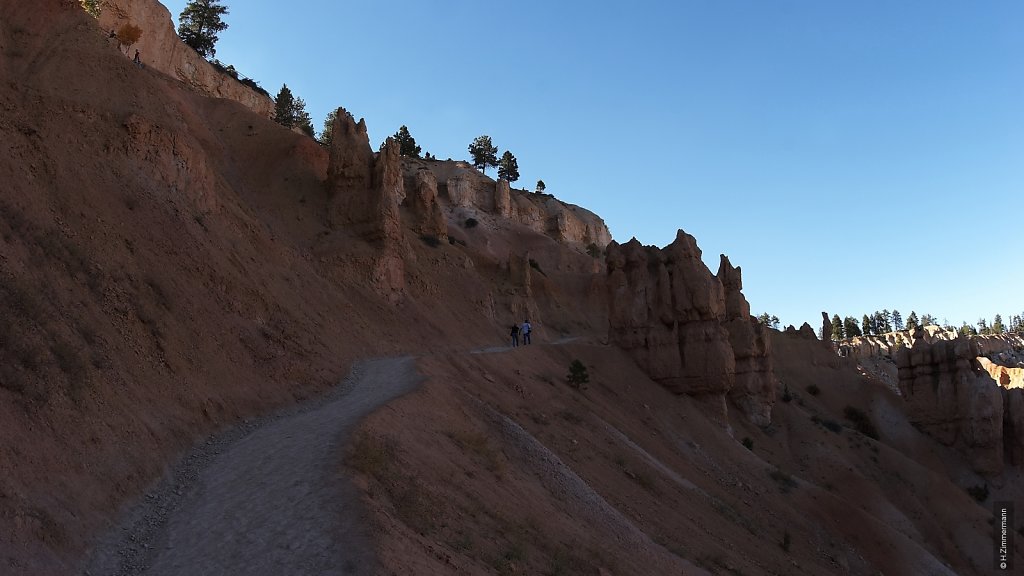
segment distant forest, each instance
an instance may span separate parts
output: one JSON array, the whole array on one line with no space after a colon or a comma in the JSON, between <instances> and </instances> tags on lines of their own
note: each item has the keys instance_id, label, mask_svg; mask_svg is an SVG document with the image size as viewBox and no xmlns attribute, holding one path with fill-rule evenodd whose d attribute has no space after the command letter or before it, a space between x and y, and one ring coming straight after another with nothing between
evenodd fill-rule
<instances>
[{"instance_id":1,"label":"distant forest","mask_svg":"<svg viewBox=\"0 0 1024 576\"><path fill-rule=\"evenodd\" d=\"M958 327L951 325L945 319L940 323L936 317L930 314L922 314L919 318L914 310L904 319L899 311L886 309L869 314L863 314L859 322L853 315L842 318L836 313L831 320L832 327L831 340L837 340L868 335L879 335L894 331L911 330L919 326L939 325L948 330L955 330L964 335L993 335L1011 332L1024 333L1024 313L1012 316L1007 324L998 313L991 321L981 317L974 325L964 322ZM759 323L779 330L779 320L777 316L766 313L756 316Z\"/></svg>"}]
</instances>

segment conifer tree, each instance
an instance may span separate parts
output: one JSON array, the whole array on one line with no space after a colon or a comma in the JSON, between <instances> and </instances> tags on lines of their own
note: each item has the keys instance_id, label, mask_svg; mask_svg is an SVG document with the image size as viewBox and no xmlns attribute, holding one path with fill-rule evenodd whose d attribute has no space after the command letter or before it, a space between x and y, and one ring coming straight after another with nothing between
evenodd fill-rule
<instances>
[{"instance_id":1,"label":"conifer tree","mask_svg":"<svg viewBox=\"0 0 1024 576\"><path fill-rule=\"evenodd\" d=\"M227 7L220 5L220 0L189 0L179 17L178 35L184 43L196 50L202 57L207 58L215 56L215 45L218 39L218 34L228 28L227 24L222 21L222 16L228 14Z\"/></svg>"},{"instance_id":2,"label":"conifer tree","mask_svg":"<svg viewBox=\"0 0 1024 576\"><path fill-rule=\"evenodd\" d=\"M497 155L497 147L493 145L490 137L486 135L481 135L473 140L468 148L471 155L473 165L485 174L487 167L498 166Z\"/></svg>"},{"instance_id":3,"label":"conifer tree","mask_svg":"<svg viewBox=\"0 0 1024 576\"><path fill-rule=\"evenodd\" d=\"M283 126L292 127L295 125L295 100L293 94L286 84L283 85L275 99L275 113L274 120Z\"/></svg>"},{"instance_id":4,"label":"conifer tree","mask_svg":"<svg viewBox=\"0 0 1024 576\"><path fill-rule=\"evenodd\" d=\"M870 318L865 314L862 318L862 327L861 325L863 335L867 336L872 334L872 324Z\"/></svg>"},{"instance_id":5,"label":"conifer tree","mask_svg":"<svg viewBox=\"0 0 1024 576\"><path fill-rule=\"evenodd\" d=\"M842 322L838 314L834 314L831 320L832 330L831 336L832 340L837 341L844 339L844 327Z\"/></svg>"},{"instance_id":6,"label":"conifer tree","mask_svg":"<svg viewBox=\"0 0 1024 576\"><path fill-rule=\"evenodd\" d=\"M417 145L415 140L411 135L406 125L402 125L399 129L393 136L394 140L398 142L400 147L399 153L403 156L419 158L420 157L421 147Z\"/></svg>"},{"instance_id":7,"label":"conifer tree","mask_svg":"<svg viewBox=\"0 0 1024 576\"><path fill-rule=\"evenodd\" d=\"M926 326L933 325L937 324L935 317L929 314L923 314L920 321L922 326Z\"/></svg>"},{"instance_id":8,"label":"conifer tree","mask_svg":"<svg viewBox=\"0 0 1024 576\"><path fill-rule=\"evenodd\" d=\"M855 318L848 316L844 318L843 325L846 337L849 338L860 336L862 335L861 330Z\"/></svg>"},{"instance_id":9,"label":"conifer tree","mask_svg":"<svg viewBox=\"0 0 1024 576\"><path fill-rule=\"evenodd\" d=\"M892 324L895 330L900 331L904 329L903 320L901 315L898 310L893 310L891 316L892 320Z\"/></svg>"},{"instance_id":10,"label":"conifer tree","mask_svg":"<svg viewBox=\"0 0 1024 576\"><path fill-rule=\"evenodd\" d=\"M1000 314L996 314L993 321L992 328L992 332L995 334L1003 334L1005 331L1003 324L1002 318Z\"/></svg>"},{"instance_id":11,"label":"conifer tree","mask_svg":"<svg viewBox=\"0 0 1024 576\"><path fill-rule=\"evenodd\" d=\"M574 359L570 365L567 377L567 382L575 388L580 389L585 384L589 382L589 375L586 366L578 359Z\"/></svg>"},{"instance_id":12,"label":"conifer tree","mask_svg":"<svg viewBox=\"0 0 1024 576\"><path fill-rule=\"evenodd\" d=\"M546 186L543 180L538 180L536 186L535 191L536 189L536 193L541 193L545 192Z\"/></svg>"},{"instance_id":13,"label":"conifer tree","mask_svg":"<svg viewBox=\"0 0 1024 576\"><path fill-rule=\"evenodd\" d=\"M915 311L912 311L907 318L906 323L906 328L909 330L913 330L919 327L919 321Z\"/></svg>"},{"instance_id":14,"label":"conifer tree","mask_svg":"<svg viewBox=\"0 0 1024 576\"><path fill-rule=\"evenodd\" d=\"M881 324L880 328L884 334L885 333L892 332L891 314L888 309L883 309L880 316L880 320Z\"/></svg>"},{"instance_id":15,"label":"conifer tree","mask_svg":"<svg viewBox=\"0 0 1024 576\"><path fill-rule=\"evenodd\" d=\"M293 126L299 128L310 137L314 137L315 133L311 118L306 109L306 105L304 101L301 97L296 97L294 101L293 112Z\"/></svg>"},{"instance_id":16,"label":"conifer tree","mask_svg":"<svg viewBox=\"0 0 1024 576\"><path fill-rule=\"evenodd\" d=\"M870 320L873 334L878 335L882 334L884 331L884 324L881 312L877 311L871 316Z\"/></svg>"},{"instance_id":17,"label":"conifer tree","mask_svg":"<svg viewBox=\"0 0 1024 576\"><path fill-rule=\"evenodd\" d=\"M274 120L283 126L291 128L299 128L310 137L314 137L314 130L311 119L306 109L306 105L304 101L301 97L295 97L285 83L275 98L275 113Z\"/></svg>"},{"instance_id":18,"label":"conifer tree","mask_svg":"<svg viewBox=\"0 0 1024 576\"><path fill-rule=\"evenodd\" d=\"M324 126L319 139L321 144L329 147L332 141L333 123L337 116L337 109L333 109L327 114L324 122Z\"/></svg>"},{"instance_id":19,"label":"conifer tree","mask_svg":"<svg viewBox=\"0 0 1024 576\"><path fill-rule=\"evenodd\" d=\"M498 177L504 179L511 183L517 181L519 178L519 174L517 160L511 152L506 150L503 154L498 164Z\"/></svg>"}]
</instances>

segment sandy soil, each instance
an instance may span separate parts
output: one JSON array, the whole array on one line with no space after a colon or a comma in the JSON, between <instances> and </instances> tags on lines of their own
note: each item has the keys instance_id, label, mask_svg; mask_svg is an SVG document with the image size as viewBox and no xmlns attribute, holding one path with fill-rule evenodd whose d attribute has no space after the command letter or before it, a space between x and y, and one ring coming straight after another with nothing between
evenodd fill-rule
<instances>
[{"instance_id":1,"label":"sandy soil","mask_svg":"<svg viewBox=\"0 0 1024 576\"><path fill-rule=\"evenodd\" d=\"M154 489L92 555L84 574L151 575L209 574L290 575L374 574L375 565L356 491L334 476L336 458L356 423L375 408L413 389L419 381L411 357L374 360L358 364L347 380L328 396L295 409L232 429L198 446Z\"/></svg>"}]
</instances>

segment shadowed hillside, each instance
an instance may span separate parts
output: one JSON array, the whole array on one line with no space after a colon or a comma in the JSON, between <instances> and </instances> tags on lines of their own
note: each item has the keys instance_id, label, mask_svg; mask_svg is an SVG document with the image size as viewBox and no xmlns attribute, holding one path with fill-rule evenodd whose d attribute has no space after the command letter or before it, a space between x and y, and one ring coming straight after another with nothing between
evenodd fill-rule
<instances>
[{"instance_id":1,"label":"shadowed hillside","mask_svg":"<svg viewBox=\"0 0 1024 576\"><path fill-rule=\"evenodd\" d=\"M410 297L390 304L367 285L373 248L327 223L326 149L230 101L205 98L154 70L135 68L76 5L54 1L0 5L0 69L8 80L0 89L1 179L0 212L0 428L0 525L2 562L31 573L53 573L71 567L91 536L110 522L123 502L138 495L182 450L214 430L280 405L315 394L342 379L353 358L500 341L513 319L507 252L500 258L471 247L482 239L467 230L464 243L430 246L409 232ZM534 247L545 273L530 289L543 332L600 326L603 314L567 317L558 309L576 307L581 299L558 294L564 263L595 261L574 247L561 256L556 241L525 228L513 231Z\"/></svg>"}]
</instances>

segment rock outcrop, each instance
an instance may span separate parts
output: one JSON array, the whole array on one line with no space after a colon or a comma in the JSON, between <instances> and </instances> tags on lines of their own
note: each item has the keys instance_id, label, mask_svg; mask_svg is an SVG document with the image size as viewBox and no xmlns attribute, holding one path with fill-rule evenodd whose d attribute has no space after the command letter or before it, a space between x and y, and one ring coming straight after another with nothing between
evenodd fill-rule
<instances>
[{"instance_id":1,"label":"rock outcrop","mask_svg":"<svg viewBox=\"0 0 1024 576\"><path fill-rule=\"evenodd\" d=\"M750 307L742 293L742 276L740 267L733 267L727 256L722 255L717 277L722 284L725 291L726 316L724 325L729 335L729 340L735 359L735 383L729 394L729 399L756 425L767 426L771 421L771 412L776 394L776 386L771 357L771 342L767 328L750 316Z\"/></svg>"},{"instance_id":2,"label":"rock outcrop","mask_svg":"<svg viewBox=\"0 0 1024 576\"><path fill-rule=\"evenodd\" d=\"M446 183L449 201L453 207L468 207L474 204L473 200L474 192L473 194L471 183L469 179L461 176L458 176L448 179Z\"/></svg>"},{"instance_id":3,"label":"rock outcrop","mask_svg":"<svg viewBox=\"0 0 1024 576\"><path fill-rule=\"evenodd\" d=\"M495 208L495 214L500 217L509 219L512 215L512 208L510 196L510 185L508 181L500 178L495 184L495 190L493 203Z\"/></svg>"},{"instance_id":4,"label":"rock outcrop","mask_svg":"<svg viewBox=\"0 0 1024 576\"><path fill-rule=\"evenodd\" d=\"M269 118L273 115L274 103L270 97L247 86L225 73L219 71L193 49L182 42L175 31L170 12L156 0L104 0L98 23L103 31L116 31L126 24L131 24L141 29L142 33L138 41L129 48L131 57L138 48L141 60L145 66L159 71L187 84L197 91L208 96L229 99L239 102L263 117Z\"/></svg>"},{"instance_id":5,"label":"rock outcrop","mask_svg":"<svg viewBox=\"0 0 1024 576\"><path fill-rule=\"evenodd\" d=\"M978 342L969 338L928 342L920 331L911 348L901 350L896 356L900 390L908 405L908 416L913 423L944 445L953 446L963 452L977 472L987 475L1000 474L1004 466L1004 445L1010 455L1021 455L1024 415L1019 412L1023 402L1020 396L1024 393L1021 389L1008 390L1000 386L981 366L977 358L980 350Z\"/></svg>"},{"instance_id":6,"label":"rock outcrop","mask_svg":"<svg viewBox=\"0 0 1024 576\"><path fill-rule=\"evenodd\" d=\"M551 196L511 188L508 182L501 180L495 181L483 175L464 162L426 162L413 160L410 165L413 169L426 168L433 172L440 186L439 195L448 210L462 209L460 219L470 216L476 218L481 214L489 214L500 220L507 220L553 238L561 242L579 244L582 248L592 244L602 250L612 239L605 223L599 216L583 208L563 202Z\"/></svg>"},{"instance_id":7,"label":"rock outcrop","mask_svg":"<svg viewBox=\"0 0 1024 576\"><path fill-rule=\"evenodd\" d=\"M784 331L785 334L790 335L797 336L803 339L810 340L817 340L817 337L812 327L808 323L804 322L799 329L796 328L792 325L787 326Z\"/></svg>"},{"instance_id":8,"label":"rock outcrop","mask_svg":"<svg viewBox=\"0 0 1024 576\"><path fill-rule=\"evenodd\" d=\"M578 206L564 203L553 198L549 198L539 207L547 222L547 228L546 233L558 240L586 245L593 244L599 248L606 246L611 242L611 236L603 220L591 212Z\"/></svg>"},{"instance_id":9,"label":"rock outcrop","mask_svg":"<svg viewBox=\"0 0 1024 576\"><path fill-rule=\"evenodd\" d=\"M986 371L1001 387L1009 389L1018 388L1024 388L1024 367L1016 366L1006 366L997 363L985 357L978 357L979 363L982 369Z\"/></svg>"},{"instance_id":10,"label":"rock outcrop","mask_svg":"<svg viewBox=\"0 0 1024 576\"><path fill-rule=\"evenodd\" d=\"M744 371L743 385L733 398L742 411L760 424L769 424L774 392L766 334L752 326L748 307L740 294L739 273L730 266L721 273L731 286L732 310L727 303L727 291L720 278L713 275L701 261L701 253L693 237L680 230L675 241L662 250L643 246L635 239L623 245L611 241L606 250L610 312L610 342L626 350L653 379L674 392L700 398L724 422L727 416L726 397L735 386L737 369L735 348L739 349ZM726 325L731 325L736 332L732 335Z\"/></svg>"},{"instance_id":11,"label":"rock outcrop","mask_svg":"<svg viewBox=\"0 0 1024 576\"><path fill-rule=\"evenodd\" d=\"M422 168L416 172L412 180L411 193L406 197L414 218L413 227L414 231L422 236L430 236L447 241L448 231L447 223L438 200L437 182L433 173L428 169Z\"/></svg>"}]
</instances>

